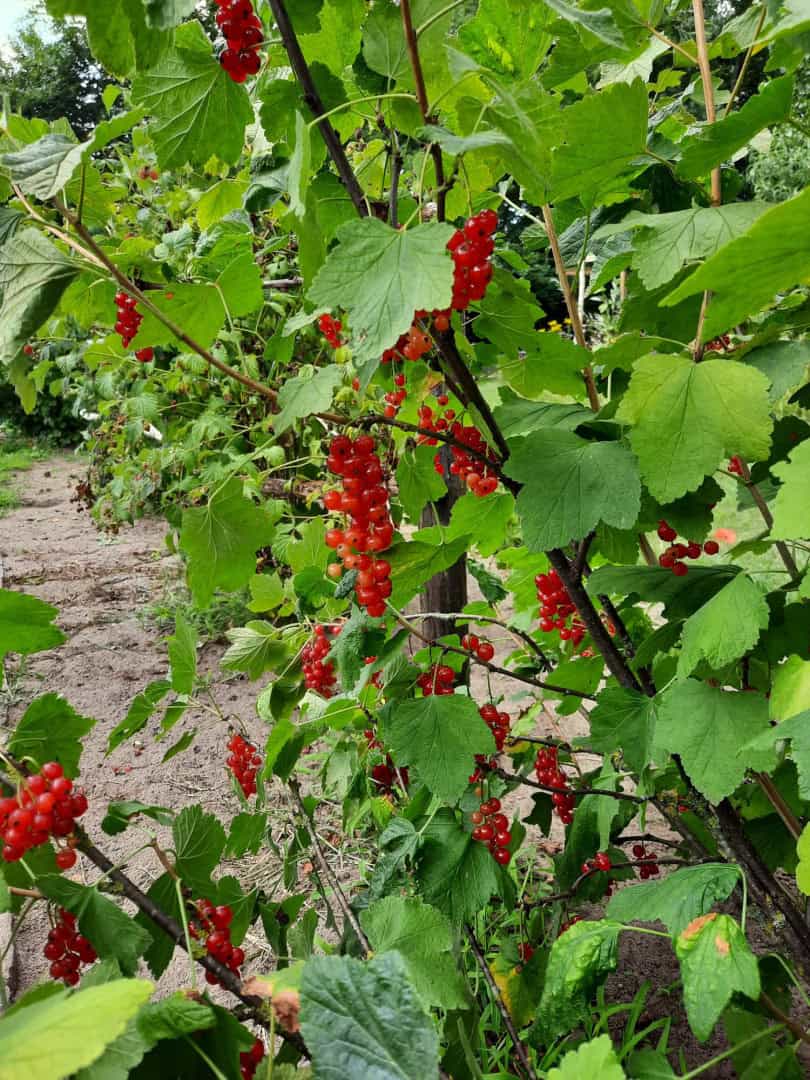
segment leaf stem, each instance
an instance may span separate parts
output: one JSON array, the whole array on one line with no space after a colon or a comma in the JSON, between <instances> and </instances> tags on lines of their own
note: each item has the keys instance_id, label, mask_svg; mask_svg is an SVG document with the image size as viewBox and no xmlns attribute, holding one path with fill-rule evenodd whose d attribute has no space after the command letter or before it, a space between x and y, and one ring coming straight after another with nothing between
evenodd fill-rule
<instances>
[{"instance_id":1,"label":"leaf stem","mask_svg":"<svg viewBox=\"0 0 810 1080\"><path fill-rule=\"evenodd\" d=\"M193 992L197 990L197 986L196 965L194 961L192 942L190 932L185 898L183 894L181 879L175 874L173 878L185 941L186 952L188 953L190 965L191 984Z\"/></svg>"}]
</instances>

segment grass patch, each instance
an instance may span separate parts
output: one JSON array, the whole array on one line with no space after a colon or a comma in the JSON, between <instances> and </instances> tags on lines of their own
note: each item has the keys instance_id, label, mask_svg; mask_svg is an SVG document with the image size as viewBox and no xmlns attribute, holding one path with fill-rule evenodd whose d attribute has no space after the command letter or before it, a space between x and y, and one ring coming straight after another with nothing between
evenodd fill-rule
<instances>
[{"instance_id":1,"label":"grass patch","mask_svg":"<svg viewBox=\"0 0 810 1080\"><path fill-rule=\"evenodd\" d=\"M20 502L19 493L14 482L14 474L30 468L35 461L42 460L46 455L45 451L30 441L21 439L0 439L0 516L16 508Z\"/></svg>"},{"instance_id":2,"label":"grass patch","mask_svg":"<svg viewBox=\"0 0 810 1080\"><path fill-rule=\"evenodd\" d=\"M143 627L156 629L162 633L170 633L174 631L176 617L180 615L195 628L202 643L224 640L225 631L235 626L242 626L255 616L248 608L250 597L247 589L234 593L216 593L208 606L203 611L194 606L187 588L181 581L166 585L162 596L156 600L143 606L137 613L136 617Z\"/></svg>"}]
</instances>

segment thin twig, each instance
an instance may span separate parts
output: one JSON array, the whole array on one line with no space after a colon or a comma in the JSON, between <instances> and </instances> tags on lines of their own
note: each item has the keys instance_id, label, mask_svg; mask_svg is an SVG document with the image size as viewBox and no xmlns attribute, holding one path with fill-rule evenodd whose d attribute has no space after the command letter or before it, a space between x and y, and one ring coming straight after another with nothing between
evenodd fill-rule
<instances>
[{"instance_id":1,"label":"thin twig","mask_svg":"<svg viewBox=\"0 0 810 1080\"><path fill-rule=\"evenodd\" d=\"M784 1013L770 997L763 991L760 996L760 1000L774 1018L778 1020L786 1026L796 1038L805 1043L810 1045L810 1034L788 1015Z\"/></svg>"},{"instance_id":2,"label":"thin twig","mask_svg":"<svg viewBox=\"0 0 810 1080\"><path fill-rule=\"evenodd\" d=\"M746 461L738 455L741 471L740 475L769 531L772 529L774 521L771 511L757 485L752 482L750 469ZM797 582L801 576L800 572L791 552L783 540L775 541L775 546L793 582Z\"/></svg>"},{"instance_id":3,"label":"thin twig","mask_svg":"<svg viewBox=\"0 0 810 1080\"><path fill-rule=\"evenodd\" d=\"M763 2L760 14L754 31L752 40L746 52L736 80L732 89L724 111L724 118L729 116L733 107L736 98L741 88L756 46L758 38L765 20L767 13L767 5Z\"/></svg>"},{"instance_id":4,"label":"thin twig","mask_svg":"<svg viewBox=\"0 0 810 1080\"><path fill-rule=\"evenodd\" d=\"M509 782L515 783L551 794L563 794L578 797L584 797L588 795L609 797L621 801L628 801L643 805L653 800L652 796L641 796L619 790L615 791L604 789L585 787L559 787L543 784L523 775L509 772L501 768L495 768L488 771Z\"/></svg>"},{"instance_id":5,"label":"thin twig","mask_svg":"<svg viewBox=\"0 0 810 1080\"><path fill-rule=\"evenodd\" d=\"M432 122L423 71L419 53L417 34L413 23L410 0L400 0L400 7L407 50L414 79L417 100L424 123L428 124ZM436 185L435 192L438 221L444 221L446 216L446 185L441 147L436 143L430 143L430 152L433 159Z\"/></svg>"},{"instance_id":6,"label":"thin twig","mask_svg":"<svg viewBox=\"0 0 810 1080\"><path fill-rule=\"evenodd\" d=\"M713 124L716 119L714 92L708 48L703 4L703 0L692 0L695 29L697 53L697 60L702 83L707 120L707 124ZM711 202L713 206L719 206L722 201L720 167L711 170Z\"/></svg>"},{"instance_id":7,"label":"thin twig","mask_svg":"<svg viewBox=\"0 0 810 1080\"><path fill-rule=\"evenodd\" d=\"M532 1065L526 1048L520 1039L508 1008L503 1000L501 992L493 976L480 945L470 924L465 924L465 933L478 965L486 981L511 1040L517 1057L529 1080L537 1080L537 1075Z\"/></svg>"}]
</instances>

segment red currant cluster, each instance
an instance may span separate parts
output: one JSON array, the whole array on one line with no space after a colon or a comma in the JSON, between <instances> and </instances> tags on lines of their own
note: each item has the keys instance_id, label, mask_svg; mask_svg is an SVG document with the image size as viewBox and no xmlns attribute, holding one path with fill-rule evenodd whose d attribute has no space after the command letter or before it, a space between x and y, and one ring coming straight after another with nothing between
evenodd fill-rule
<instances>
[{"instance_id":1,"label":"red currant cluster","mask_svg":"<svg viewBox=\"0 0 810 1080\"><path fill-rule=\"evenodd\" d=\"M221 65L234 82L243 83L248 76L256 75L261 68L261 60L258 49L263 40L262 22L254 12L250 0L214 0L220 10L216 14L216 22L227 43L219 58Z\"/></svg>"},{"instance_id":2,"label":"red currant cluster","mask_svg":"<svg viewBox=\"0 0 810 1080\"><path fill-rule=\"evenodd\" d=\"M258 1067L265 1055L265 1048L263 1043L260 1039L256 1039L250 1051L240 1053L240 1072L242 1080L253 1080Z\"/></svg>"},{"instance_id":3,"label":"red currant cluster","mask_svg":"<svg viewBox=\"0 0 810 1080\"><path fill-rule=\"evenodd\" d=\"M372 768L371 774L372 782L380 789L383 794L391 794L398 779L407 788L409 784L409 775L407 767L397 768L390 755L386 755L385 763L378 764Z\"/></svg>"},{"instance_id":4,"label":"red currant cluster","mask_svg":"<svg viewBox=\"0 0 810 1080\"><path fill-rule=\"evenodd\" d=\"M501 801L495 797L481 803L479 809L470 816L473 823L472 838L477 841L486 843L493 857L498 864L504 866L511 861L511 853L508 849L512 839L508 818L501 812Z\"/></svg>"},{"instance_id":5,"label":"red currant cluster","mask_svg":"<svg viewBox=\"0 0 810 1080\"><path fill-rule=\"evenodd\" d=\"M331 698L336 681L336 677L333 662L324 660L331 648L332 642L326 626L316 625L313 637L302 650L302 666L307 688L314 690L326 699Z\"/></svg>"},{"instance_id":6,"label":"red currant cluster","mask_svg":"<svg viewBox=\"0 0 810 1080\"><path fill-rule=\"evenodd\" d=\"M228 744L228 748L231 752L226 762L227 767L238 782L246 798L256 794L256 775L262 763L262 759L256 747L246 740L240 734L234 733Z\"/></svg>"},{"instance_id":7,"label":"red currant cluster","mask_svg":"<svg viewBox=\"0 0 810 1080\"><path fill-rule=\"evenodd\" d=\"M416 320L424 319L428 315L427 311L416 311L414 317L414 321L407 333L401 336L392 348L385 350L381 358L382 363L390 363L399 358L415 362L432 349L433 342L431 338L418 324Z\"/></svg>"},{"instance_id":8,"label":"red currant cluster","mask_svg":"<svg viewBox=\"0 0 810 1080\"><path fill-rule=\"evenodd\" d=\"M633 856L638 860L639 877L643 880L645 880L660 873L660 868L657 861L655 860L654 853L648 851L643 844L638 843L633 846Z\"/></svg>"},{"instance_id":9,"label":"red currant cluster","mask_svg":"<svg viewBox=\"0 0 810 1080\"><path fill-rule=\"evenodd\" d=\"M0 800L0 838L3 842L2 857L7 862L19 861L28 850L46 843L50 836L64 838L73 834L76 819L88 810L88 800L83 791L73 791L73 782L63 774L63 768L58 762L44 764L40 772L27 778L16 796ZM76 865L76 851L69 847L57 853L56 861L59 869L66 870Z\"/></svg>"},{"instance_id":10,"label":"red currant cluster","mask_svg":"<svg viewBox=\"0 0 810 1080\"><path fill-rule=\"evenodd\" d=\"M527 963L532 959L535 950L529 943L520 941L517 948L519 957L522 963Z\"/></svg>"},{"instance_id":11,"label":"red currant cluster","mask_svg":"<svg viewBox=\"0 0 810 1080\"><path fill-rule=\"evenodd\" d=\"M141 181L151 180L152 182L159 180L159 173L156 169L152 168L151 169L147 166L142 166L138 172L138 176Z\"/></svg>"},{"instance_id":12,"label":"red currant cluster","mask_svg":"<svg viewBox=\"0 0 810 1080\"><path fill-rule=\"evenodd\" d=\"M115 297L115 301L117 309L117 318L114 329L121 338L123 347L127 349L136 335L142 321L143 317L137 309L137 300L123 292L118 292Z\"/></svg>"},{"instance_id":13,"label":"red currant cluster","mask_svg":"<svg viewBox=\"0 0 810 1080\"><path fill-rule=\"evenodd\" d=\"M345 530L333 528L326 532L325 543L339 555L344 569L357 569L355 592L358 602L372 618L385 615L385 601L392 593L390 562L375 556L391 547L394 529L390 516L387 491L380 459L375 453L375 439L369 435L361 435L353 441L345 435L337 435L331 442L327 463L329 470L343 479L343 491L327 491L322 499L328 510L338 510L348 515L351 524ZM327 570L331 577L338 577L335 563Z\"/></svg>"},{"instance_id":14,"label":"red currant cluster","mask_svg":"<svg viewBox=\"0 0 810 1080\"><path fill-rule=\"evenodd\" d=\"M418 677L416 681L424 696L445 696L453 694L456 677L456 673L447 665L437 664L432 666Z\"/></svg>"},{"instance_id":15,"label":"red currant cluster","mask_svg":"<svg viewBox=\"0 0 810 1080\"><path fill-rule=\"evenodd\" d=\"M243 950L231 944L230 929L233 917L232 909L226 905L216 906L205 898L194 902L195 913L194 920L190 925L190 935L196 939L203 938L207 953L238 975L245 958ZM218 985L219 981L213 972L206 971L206 981L211 985Z\"/></svg>"},{"instance_id":16,"label":"red currant cluster","mask_svg":"<svg viewBox=\"0 0 810 1080\"><path fill-rule=\"evenodd\" d=\"M480 639L476 636L467 634L461 638L461 647L466 650L476 655L479 660L486 663L490 662L493 658L495 654L494 648L490 642Z\"/></svg>"},{"instance_id":17,"label":"red currant cluster","mask_svg":"<svg viewBox=\"0 0 810 1080\"><path fill-rule=\"evenodd\" d=\"M83 965L93 964L97 959L97 955L90 941L79 933L76 926L76 915L64 909L60 909L56 923L49 933L43 952L44 957L50 962L50 976L56 980L61 980L69 987L76 986L80 980L80 970Z\"/></svg>"},{"instance_id":18,"label":"red currant cluster","mask_svg":"<svg viewBox=\"0 0 810 1080\"><path fill-rule=\"evenodd\" d=\"M555 570L551 569L547 574L540 574L535 577L538 598L541 604L540 611L540 628L543 633L550 633L558 629L561 642L571 640L575 649L579 646L585 635L585 628L576 612L576 608Z\"/></svg>"},{"instance_id":19,"label":"red currant cluster","mask_svg":"<svg viewBox=\"0 0 810 1080\"><path fill-rule=\"evenodd\" d=\"M585 861L582 865L581 870L583 874L587 874L593 871L607 872L611 869L612 865L610 858L605 852L600 852L596 854L593 860Z\"/></svg>"},{"instance_id":20,"label":"red currant cluster","mask_svg":"<svg viewBox=\"0 0 810 1080\"><path fill-rule=\"evenodd\" d=\"M405 388L406 379L404 373L397 373L394 377L395 390L385 394L384 397L386 404L384 408L384 415L390 419L396 416L407 397L407 392Z\"/></svg>"},{"instance_id":21,"label":"red currant cluster","mask_svg":"<svg viewBox=\"0 0 810 1080\"><path fill-rule=\"evenodd\" d=\"M494 704L490 703L479 707L480 715L492 732L495 738L497 752L501 753L510 729L511 719L508 713L498 710Z\"/></svg>"},{"instance_id":22,"label":"red currant cluster","mask_svg":"<svg viewBox=\"0 0 810 1080\"><path fill-rule=\"evenodd\" d=\"M688 572L688 566L682 561L684 558L697 559L704 553L711 556L719 553L719 544L713 540L708 540L702 545L694 541L689 541L685 544L681 543L673 543L677 538L677 531L663 519L659 523L657 533L660 539L672 545L659 556L659 565L664 568L671 569L676 576L685 576Z\"/></svg>"},{"instance_id":23,"label":"red currant cluster","mask_svg":"<svg viewBox=\"0 0 810 1080\"><path fill-rule=\"evenodd\" d=\"M705 345L704 351L709 352L725 352L731 348L731 337L727 334L723 334L712 340Z\"/></svg>"},{"instance_id":24,"label":"red currant cluster","mask_svg":"<svg viewBox=\"0 0 810 1080\"><path fill-rule=\"evenodd\" d=\"M555 791L551 794L552 803L557 814L563 824L568 825L572 823L575 804L575 797L570 788L568 778L559 765L557 747L547 747L538 751L534 767L538 782L544 785L561 790Z\"/></svg>"},{"instance_id":25,"label":"red currant cluster","mask_svg":"<svg viewBox=\"0 0 810 1080\"><path fill-rule=\"evenodd\" d=\"M339 320L335 320L329 313L323 313L318 320L318 325L319 329L324 336L331 347L336 351L343 343L340 334L342 328L342 324Z\"/></svg>"},{"instance_id":26,"label":"red currant cluster","mask_svg":"<svg viewBox=\"0 0 810 1080\"><path fill-rule=\"evenodd\" d=\"M728 466L728 471L733 474L744 478L744 472L742 460L739 456L735 455L729 459Z\"/></svg>"},{"instance_id":27,"label":"red currant cluster","mask_svg":"<svg viewBox=\"0 0 810 1080\"><path fill-rule=\"evenodd\" d=\"M382 674L380 670L373 672L369 681L376 689L381 690L383 689L382 678ZM376 662L377 657L375 656L364 657L364 662L365 666L370 666Z\"/></svg>"},{"instance_id":28,"label":"red currant cluster","mask_svg":"<svg viewBox=\"0 0 810 1080\"><path fill-rule=\"evenodd\" d=\"M447 245L454 263L452 308L458 311L465 310L472 301L482 300L493 275L491 260L494 249L493 237L498 225L498 216L492 209L486 209L467 220L463 228L454 233Z\"/></svg>"}]
</instances>

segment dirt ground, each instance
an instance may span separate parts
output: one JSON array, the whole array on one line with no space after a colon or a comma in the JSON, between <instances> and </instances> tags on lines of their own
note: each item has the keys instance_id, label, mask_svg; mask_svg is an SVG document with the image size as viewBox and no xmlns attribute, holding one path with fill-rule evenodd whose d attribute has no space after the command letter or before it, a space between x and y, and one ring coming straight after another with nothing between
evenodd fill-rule
<instances>
[{"instance_id":1,"label":"dirt ground","mask_svg":"<svg viewBox=\"0 0 810 1080\"><path fill-rule=\"evenodd\" d=\"M87 514L79 514L70 496L83 471L81 460L64 455L36 465L17 479L22 494L19 507L0 519L0 557L4 587L27 592L60 608L58 623L69 638L59 649L29 657L0 694L0 724L13 725L35 695L52 690L64 696L77 710L99 721L85 743L81 777L91 805L83 824L116 862L142 843L143 833L133 829L115 838L103 835L99 825L110 800L135 799L176 809L198 802L226 823L239 809L224 768L228 727L209 713L188 714L185 725L199 728L194 746L174 759L171 768L158 767L168 744L153 742L155 723L107 757L107 736L126 713L133 698L150 681L167 674L166 646L160 634L138 617L148 603L158 600L182 574L178 560L169 554L163 542L164 527L157 521L144 521L112 538L99 534ZM668 942L640 935L624 935L621 970L607 982L611 1001L629 1001L645 980L661 991L677 978L677 966ZM260 744L267 730L254 711L258 684L217 671L222 645L206 645L200 652L200 669L211 673L211 693L224 716L235 716ZM13 989L17 994L42 978L48 966L41 953L48 927L45 912L34 910L18 937ZM674 1013L671 1045L682 1047L689 1066L705 1060L724 1048L721 1035L702 1048L693 1039L681 1011ZM162 872L152 850L135 856L129 871L144 889ZM188 984L188 961L179 950L158 988L164 992ZM572 737L585 731L581 718L554 718L551 713L537 731ZM247 937L245 971L258 972L270 957L259 934ZM680 997L661 993L652 999L643 1015L646 1022L666 1015ZM94 881L96 870L82 858L74 873L78 880ZM332 849L341 878L352 874L338 849ZM532 808L530 793L509 799L527 813ZM704 1076L734 1076L727 1062ZM549 851L563 839L559 829L550 836ZM508 645L492 636L500 652Z\"/></svg>"}]
</instances>

